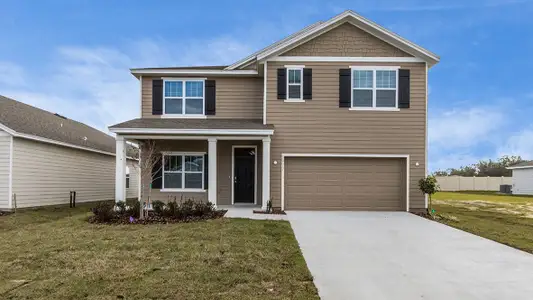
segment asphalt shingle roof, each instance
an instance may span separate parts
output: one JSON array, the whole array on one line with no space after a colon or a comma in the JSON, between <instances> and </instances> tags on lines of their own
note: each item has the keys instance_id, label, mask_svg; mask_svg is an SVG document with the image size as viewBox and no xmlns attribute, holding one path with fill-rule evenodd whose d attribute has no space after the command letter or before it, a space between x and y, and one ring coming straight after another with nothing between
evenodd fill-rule
<instances>
[{"instance_id":1,"label":"asphalt shingle roof","mask_svg":"<svg viewBox=\"0 0 533 300\"><path fill-rule=\"evenodd\" d=\"M261 119L148 119L146 118L142 119L138 118L114 125L109 127L110 129L117 128L146 128L169 129L273 129L274 125L264 125Z\"/></svg>"},{"instance_id":2,"label":"asphalt shingle roof","mask_svg":"<svg viewBox=\"0 0 533 300\"><path fill-rule=\"evenodd\" d=\"M0 123L17 132L49 139L70 144L89 148L106 152L115 153L115 138L85 124L55 114L23 103L0 95Z\"/></svg>"}]
</instances>

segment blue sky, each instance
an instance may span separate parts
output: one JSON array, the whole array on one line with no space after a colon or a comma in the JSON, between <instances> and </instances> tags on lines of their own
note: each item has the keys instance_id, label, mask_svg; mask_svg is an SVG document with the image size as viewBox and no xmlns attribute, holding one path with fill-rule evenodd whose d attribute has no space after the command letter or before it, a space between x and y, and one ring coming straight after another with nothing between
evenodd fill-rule
<instances>
[{"instance_id":1,"label":"blue sky","mask_svg":"<svg viewBox=\"0 0 533 300\"><path fill-rule=\"evenodd\" d=\"M362 1L311 1L177 1L6 1L0 0L0 40L0 94L52 111L60 113L103 130L109 125L139 116L139 86L127 70L132 67L145 67L214 64L228 64L318 20L325 20L347 9L351 9L441 56L441 63L429 71L429 113L430 169L454 167L505 154L517 154L533 160L533 58L533 0L449 1L388 0Z\"/></svg>"}]
</instances>

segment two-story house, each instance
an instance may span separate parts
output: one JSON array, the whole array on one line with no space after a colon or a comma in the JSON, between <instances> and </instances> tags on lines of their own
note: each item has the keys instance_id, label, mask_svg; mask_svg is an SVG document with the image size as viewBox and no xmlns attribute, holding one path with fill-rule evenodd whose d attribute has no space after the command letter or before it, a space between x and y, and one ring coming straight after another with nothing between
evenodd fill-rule
<instances>
[{"instance_id":1,"label":"two-story house","mask_svg":"<svg viewBox=\"0 0 533 300\"><path fill-rule=\"evenodd\" d=\"M228 66L182 67L132 69L132 74L140 81L142 117L109 127L116 135L116 200L124 199L125 159L123 149L126 141L156 140L161 157L160 163L155 167L151 193L153 200L166 200L171 196L208 200L218 206L248 204L266 207L268 200L275 207L285 210L355 210L418 211L427 208L427 201L416 183L426 175L427 157L427 73L439 60L438 56L351 11L346 11L329 20L313 24L296 33ZM144 186L150 184L151 179L142 178Z\"/></svg>"}]
</instances>

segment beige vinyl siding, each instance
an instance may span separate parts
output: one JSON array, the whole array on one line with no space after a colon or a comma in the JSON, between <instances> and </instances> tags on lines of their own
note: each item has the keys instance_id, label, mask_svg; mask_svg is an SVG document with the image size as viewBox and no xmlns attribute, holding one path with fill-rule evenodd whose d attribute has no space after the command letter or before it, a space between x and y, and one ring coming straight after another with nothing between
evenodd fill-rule
<instances>
[{"instance_id":1,"label":"beige vinyl siding","mask_svg":"<svg viewBox=\"0 0 533 300\"><path fill-rule=\"evenodd\" d=\"M410 155L410 206L413 210L425 208L424 196L418 191L417 181L425 176L425 161L426 109L425 63L382 63L378 65L392 65L411 70L411 108L398 111L351 111L347 108L339 108L339 69L355 65L377 65L376 63L302 62L297 63L313 70L313 99L302 103L288 103L277 99L277 68L282 68L291 62L269 62L267 73L267 124L275 124L275 133L272 137L271 161L280 161L282 153L374 154L385 154ZM281 203L281 171L280 164L271 164L271 196L274 206L279 207Z\"/></svg>"},{"instance_id":2,"label":"beige vinyl siding","mask_svg":"<svg viewBox=\"0 0 533 300\"><path fill-rule=\"evenodd\" d=\"M126 189L126 197L129 199L138 199L139 195L139 176L140 170L137 162L132 160L128 160L127 165L130 171L130 183L129 188Z\"/></svg>"},{"instance_id":3,"label":"beige vinyl siding","mask_svg":"<svg viewBox=\"0 0 533 300\"><path fill-rule=\"evenodd\" d=\"M115 174L115 156L101 154L18 138L14 138L13 153L13 191L16 195L17 208L62 204L69 204L69 191L77 191L76 202L83 202L109 200L114 199Z\"/></svg>"},{"instance_id":4,"label":"beige vinyl siding","mask_svg":"<svg viewBox=\"0 0 533 300\"><path fill-rule=\"evenodd\" d=\"M9 176L10 168L9 170L10 162L10 154L11 136L4 132L0 130L0 209L9 209L9 197L10 199L9 190Z\"/></svg>"},{"instance_id":5,"label":"beige vinyl siding","mask_svg":"<svg viewBox=\"0 0 533 300\"><path fill-rule=\"evenodd\" d=\"M216 114L207 118L226 118L249 119L261 119L263 106L263 79L258 77L241 77L237 78L223 77L210 77L207 79L216 81ZM161 77L148 77L143 76L142 81L142 118L160 118L160 115L152 115L152 79ZM180 76L180 78L189 78L189 76Z\"/></svg>"},{"instance_id":6,"label":"beige vinyl siding","mask_svg":"<svg viewBox=\"0 0 533 300\"><path fill-rule=\"evenodd\" d=\"M262 187L262 169L261 165L262 159L262 143L259 141L241 141L219 140L217 144L217 199L218 205L231 205L232 169L232 145L256 145L258 149L257 165L257 198L258 204L261 204ZM185 152L196 152L207 153L208 149L207 141L189 140L158 140L158 151ZM191 199L203 201L207 201L207 190L204 192L163 192L159 189L151 189L151 201L157 200L162 201L174 200L174 196L178 201L182 199L186 200ZM148 195L148 191L145 187L149 186L150 178L143 178L143 200L147 200Z\"/></svg>"},{"instance_id":7,"label":"beige vinyl siding","mask_svg":"<svg viewBox=\"0 0 533 300\"><path fill-rule=\"evenodd\" d=\"M345 23L337 27L296 47L282 54L282 56L331 56L354 57L410 57L412 56L380 39L348 23Z\"/></svg>"}]
</instances>

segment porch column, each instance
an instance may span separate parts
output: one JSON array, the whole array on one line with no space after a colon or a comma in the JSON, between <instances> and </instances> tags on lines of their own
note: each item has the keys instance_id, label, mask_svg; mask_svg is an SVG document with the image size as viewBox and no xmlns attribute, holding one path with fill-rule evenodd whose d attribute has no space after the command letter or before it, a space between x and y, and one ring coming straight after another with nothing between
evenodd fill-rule
<instances>
[{"instance_id":1,"label":"porch column","mask_svg":"<svg viewBox=\"0 0 533 300\"><path fill-rule=\"evenodd\" d=\"M266 210L268 202L270 199L270 147L271 141L270 137L264 137L263 140L262 163L262 210Z\"/></svg>"},{"instance_id":2,"label":"porch column","mask_svg":"<svg viewBox=\"0 0 533 300\"><path fill-rule=\"evenodd\" d=\"M116 134L116 162L115 195L115 201L117 202L126 200L126 186L125 182L126 172L126 143L124 137Z\"/></svg>"},{"instance_id":3,"label":"porch column","mask_svg":"<svg viewBox=\"0 0 533 300\"><path fill-rule=\"evenodd\" d=\"M217 207L217 139L211 136L208 140L208 201L212 203Z\"/></svg>"}]
</instances>

